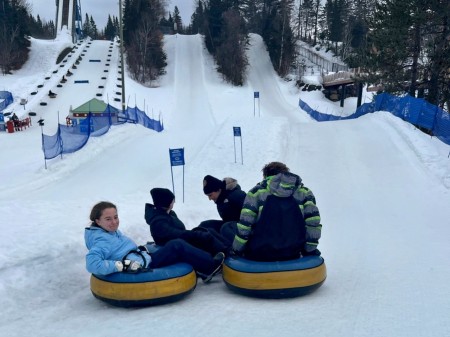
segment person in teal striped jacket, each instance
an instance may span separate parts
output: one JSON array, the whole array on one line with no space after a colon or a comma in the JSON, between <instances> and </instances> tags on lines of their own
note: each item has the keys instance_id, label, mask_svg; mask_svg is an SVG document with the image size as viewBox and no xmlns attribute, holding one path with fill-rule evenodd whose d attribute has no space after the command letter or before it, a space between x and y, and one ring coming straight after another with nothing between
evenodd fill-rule
<instances>
[{"instance_id":1,"label":"person in teal striped jacket","mask_svg":"<svg viewBox=\"0 0 450 337\"><path fill-rule=\"evenodd\" d=\"M262 261L280 261L294 259L304 256L321 254L317 248L321 234L321 219L314 195L311 190L304 186L300 177L290 172L289 168L285 164L278 162L271 162L262 169L264 180L251 189L246 196L230 254L241 256L251 260Z\"/></svg>"}]
</instances>

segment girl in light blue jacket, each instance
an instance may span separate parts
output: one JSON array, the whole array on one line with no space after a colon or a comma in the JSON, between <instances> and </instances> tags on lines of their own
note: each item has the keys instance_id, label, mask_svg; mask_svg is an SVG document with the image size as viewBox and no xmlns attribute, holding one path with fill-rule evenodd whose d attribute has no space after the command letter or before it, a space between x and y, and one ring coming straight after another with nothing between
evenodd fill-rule
<instances>
[{"instance_id":1,"label":"girl in light blue jacket","mask_svg":"<svg viewBox=\"0 0 450 337\"><path fill-rule=\"evenodd\" d=\"M154 252L150 253L142 246L138 247L135 242L123 234L118 230L119 224L119 219L116 206L112 203L103 201L98 203L92 208L90 216L91 225L85 229L85 240L86 246L89 250L86 256L86 269L91 273L99 275L106 275L116 272L131 271L136 272L146 268L158 268L177 263L182 262L190 264L205 283L210 281L221 270L224 258L224 254L220 253L213 257L206 252L195 247L180 239L171 240L165 245Z\"/></svg>"}]
</instances>

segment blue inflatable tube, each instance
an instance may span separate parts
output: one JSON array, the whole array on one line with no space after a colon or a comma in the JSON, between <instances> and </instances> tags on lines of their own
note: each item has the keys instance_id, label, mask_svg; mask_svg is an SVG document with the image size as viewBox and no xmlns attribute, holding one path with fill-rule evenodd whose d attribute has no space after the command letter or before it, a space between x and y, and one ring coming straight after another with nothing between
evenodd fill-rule
<instances>
[{"instance_id":1,"label":"blue inflatable tube","mask_svg":"<svg viewBox=\"0 0 450 337\"><path fill-rule=\"evenodd\" d=\"M197 282L197 276L191 265L183 263L178 263L169 266L138 273L115 273L107 275L91 275L90 286L92 292L95 297L105 302L115 306L124 307L139 307L157 305L177 301L190 293L195 289Z\"/></svg>"},{"instance_id":2,"label":"blue inflatable tube","mask_svg":"<svg viewBox=\"0 0 450 337\"><path fill-rule=\"evenodd\" d=\"M270 298L285 298L301 296L312 292L321 286L326 278L326 267L324 259L320 256L308 256L301 258L287 261L267 262L252 261L242 258L227 258L225 261L222 274L225 283L229 289L243 295L255 297Z\"/></svg>"}]
</instances>

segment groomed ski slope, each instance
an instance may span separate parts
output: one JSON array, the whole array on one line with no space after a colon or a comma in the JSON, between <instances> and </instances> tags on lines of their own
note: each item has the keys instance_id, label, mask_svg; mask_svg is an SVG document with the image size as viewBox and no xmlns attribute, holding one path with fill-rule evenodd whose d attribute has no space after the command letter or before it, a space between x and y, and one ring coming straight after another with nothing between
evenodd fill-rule
<instances>
[{"instance_id":1,"label":"groomed ski slope","mask_svg":"<svg viewBox=\"0 0 450 337\"><path fill-rule=\"evenodd\" d=\"M448 317L450 310L449 230L450 175L447 156L449 148L386 112L378 112L355 120L317 123L296 107L300 95L308 95L275 77L260 38L253 35L249 55L250 64L247 85L233 88L221 80L199 36L165 36L168 66L166 75L152 88L145 88L126 78L130 104L146 105L149 115L162 115L166 130L159 134L137 125L114 126L106 136L90 140L81 151L49 161L46 171L39 147L40 130L37 126L25 132L2 134L0 205L2 236L0 240L0 325L4 336L121 336L125 335L186 336L355 336L450 336ZM228 291L219 276L208 286L199 282L195 291L184 300L168 305L137 310L127 310L110 307L95 299L89 291L89 276L85 270L83 232L92 205L99 200L110 200L118 205L121 222L120 229L141 244L151 239L144 217L144 202L152 202L148 191L155 186L172 188L168 148L185 147L186 166L173 168L176 199L175 210L189 229L206 219L218 218L214 205L202 193L202 177L208 173L217 177L231 176L237 178L242 188L248 190L261 179L261 168L269 161L282 160L313 190L322 215L323 231L320 247L328 267L328 278L322 287L310 296L286 300L262 300L243 297ZM253 91L260 91L261 115L254 116ZM242 138L233 138L233 126L241 126ZM86 97L81 89L70 94Z\"/></svg>"}]
</instances>

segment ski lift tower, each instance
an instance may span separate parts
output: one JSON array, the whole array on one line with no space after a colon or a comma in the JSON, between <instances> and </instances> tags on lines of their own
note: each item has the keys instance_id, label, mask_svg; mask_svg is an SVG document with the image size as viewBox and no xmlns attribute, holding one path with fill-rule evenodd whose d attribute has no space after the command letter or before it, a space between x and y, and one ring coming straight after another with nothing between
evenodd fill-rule
<instances>
[{"instance_id":1,"label":"ski lift tower","mask_svg":"<svg viewBox=\"0 0 450 337\"><path fill-rule=\"evenodd\" d=\"M56 26L57 36L63 28L63 27L67 27L67 30L72 34L72 39L74 43L81 39L82 39L82 22L81 7L80 0L56 0L57 11L56 14Z\"/></svg>"}]
</instances>

